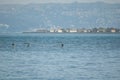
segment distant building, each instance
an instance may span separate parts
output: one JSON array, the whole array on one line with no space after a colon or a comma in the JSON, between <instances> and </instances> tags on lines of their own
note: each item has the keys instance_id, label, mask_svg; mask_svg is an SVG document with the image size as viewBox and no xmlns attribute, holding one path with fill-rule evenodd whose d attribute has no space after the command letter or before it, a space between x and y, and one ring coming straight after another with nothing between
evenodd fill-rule
<instances>
[{"instance_id":1,"label":"distant building","mask_svg":"<svg viewBox=\"0 0 120 80\"><path fill-rule=\"evenodd\" d=\"M50 29L50 32L56 32L56 30L54 29Z\"/></svg>"},{"instance_id":2,"label":"distant building","mask_svg":"<svg viewBox=\"0 0 120 80\"><path fill-rule=\"evenodd\" d=\"M112 33L116 32L116 29L112 28L111 31Z\"/></svg>"},{"instance_id":3,"label":"distant building","mask_svg":"<svg viewBox=\"0 0 120 80\"><path fill-rule=\"evenodd\" d=\"M62 29L58 29L57 32L62 33L64 31Z\"/></svg>"},{"instance_id":4,"label":"distant building","mask_svg":"<svg viewBox=\"0 0 120 80\"><path fill-rule=\"evenodd\" d=\"M68 28L64 31L68 33L69 31L70 33L70 28Z\"/></svg>"},{"instance_id":5,"label":"distant building","mask_svg":"<svg viewBox=\"0 0 120 80\"><path fill-rule=\"evenodd\" d=\"M92 30L90 29L88 29L87 32L92 32Z\"/></svg>"},{"instance_id":6,"label":"distant building","mask_svg":"<svg viewBox=\"0 0 120 80\"><path fill-rule=\"evenodd\" d=\"M118 29L112 28L107 28L106 31L109 32L113 32L111 33L118 32Z\"/></svg>"},{"instance_id":7,"label":"distant building","mask_svg":"<svg viewBox=\"0 0 120 80\"><path fill-rule=\"evenodd\" d=\"M84 32L88 32L85 28L83 31Z\"/></svg>"},{"instance_id":8,"label":"distant building","mask_svg":"<svg viewBox=\"0 0 120 80\"><path fill-rule=\"evenodd\" d=\"M99 27L101 28L94 28L90 29L80 28L79 29L75 28L65 28L67 29L61 28L52 28L49 30L44 28L36 29L32 30L34 31L28 31L23 33L32 33L30 32L34 33L39 32L44 33L48 32L55 33L96 33L96 32L100 33L98 32L102 33L106 32L113 33L119 32L120 34L120 29L118 28L105 28Z\"/></svg>"},{"instance_id":9,"label":"distant building","mask_svg":"<svg viewBox=\"0 0 120 80\"><path fill-rule=\"evenodd\" d=\"M101 27L102 28L97 29L97 32L106 32L106 29Z\"/></svg>"},{"instance_id":10,"label":"distant building","mask_svg":"<svg viewBox=\"0 0 120 80\"><path fill-rule=\"evenodd\" d=\"M84 28L82 29L77 29L77 32L84 32L84 33L88 32L88 30ZM89 32L90 32L90 31L89 30Z\"/></svg>"},{"instance_id":11,"label":"distant building","mask_svg":"<svg viewBox=\"0 0 120 80\"><path fill-rule=\"evenodd\" d=\"M97 28L93 28L92 31L92 32L96 33L98 29Z\"/></svg>"},{"instance_id":12,"label":"distant building","mask_svg":"<svg viewBox=\"0 0 120 80\"><path fill-rule=\"evenodd\" d=\"M68 32L72 33L76 33L77 31L77 29L70 29L70 31Z\"/></svg>"}]
</instances>

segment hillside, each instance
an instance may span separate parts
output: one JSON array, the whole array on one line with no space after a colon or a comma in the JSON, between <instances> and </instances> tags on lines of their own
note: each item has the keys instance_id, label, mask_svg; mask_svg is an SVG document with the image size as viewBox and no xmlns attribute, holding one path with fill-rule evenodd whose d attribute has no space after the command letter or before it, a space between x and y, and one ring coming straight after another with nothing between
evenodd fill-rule
<instances>
[{"instance_id":1,"label":"hillside","mask_svg":"<svg viewBox=\"0 0 120 80\"><path fill-rule=\"evenodd\" d=\"M0 32L20 32L37 28L49 28L55 26L60 26L64 28L72 27L83 28L103 27L114 27L119 28L120 26L120 4L109 4L100 2L92 3L78 3L74 2L76 3L64 4L55 3L43 4L29 4L25 5L19 4L8 4L0 5Z\"/></svg>"}]
</instances>

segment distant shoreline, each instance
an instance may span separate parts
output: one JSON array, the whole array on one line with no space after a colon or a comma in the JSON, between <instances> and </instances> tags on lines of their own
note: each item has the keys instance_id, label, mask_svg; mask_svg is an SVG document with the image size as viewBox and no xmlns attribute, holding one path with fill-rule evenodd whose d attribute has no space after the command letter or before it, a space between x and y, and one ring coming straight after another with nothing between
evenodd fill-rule
<instances>
[{"instance_id":1,"label":"distant shoreline","mask_svg":"<svg viewBox=\"0 0 120 80\"><path fill-rule=\"evenodd\" d=\"M30 33L37 34L42 34L40 33L44 34L42 33L47 34L47 33L54 34L120 34L120 32L61 32L63 33L57 32L21 32L24 34L32 34Z\"/></svg>"}]
</instances>

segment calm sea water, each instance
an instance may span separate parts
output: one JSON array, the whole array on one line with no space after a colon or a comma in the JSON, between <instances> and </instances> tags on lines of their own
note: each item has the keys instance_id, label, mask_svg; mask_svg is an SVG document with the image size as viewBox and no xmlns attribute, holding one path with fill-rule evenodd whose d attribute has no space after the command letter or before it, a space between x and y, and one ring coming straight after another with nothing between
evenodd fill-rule
<instances>
[{"instance_id":1,"label":"calm sea water","mask_svg":"<svg viewBox=\"0 0 120 80\"><path fill-rule=\"evenodd\" d=\"M120 34L5 34L1 34L0 37L0 80L120 80ZM63 47L60 45L64 44Z\"/></svg>"}]
</instances>

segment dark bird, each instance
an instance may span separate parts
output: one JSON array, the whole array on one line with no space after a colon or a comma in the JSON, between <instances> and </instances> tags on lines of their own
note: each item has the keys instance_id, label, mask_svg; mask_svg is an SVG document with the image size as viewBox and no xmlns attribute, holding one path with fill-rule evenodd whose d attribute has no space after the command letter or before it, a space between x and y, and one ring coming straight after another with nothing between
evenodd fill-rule
<instances>
[{"instance_id":1,"label":"dark bird","mask_svg":"<svg viewBox=\"0 0 120 80\"><path fill-rule=\"evenodd\" d=\"M15 45L15 43L12 43L13 48Z\"/></svg>"},{"instance_id":2,"label":"dark bird","mask_svg":"<svg viewBox=\"0 0 120 80\"><path fill-rule=\"evenodd\" d=\"M23 43L26 44L27 47L30 47L30 43Z\"/></svg>"},{"instance_id":3,"label":"dark bird","mask_svg":"<svg viewBox=\"0 0 120 80\"><path fill-rule=\"evenodd\" d=\"M64 47L64 44L62 42L61 47Z\"/></svg>"}]
</instances>

